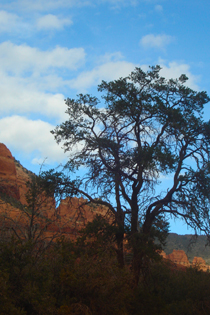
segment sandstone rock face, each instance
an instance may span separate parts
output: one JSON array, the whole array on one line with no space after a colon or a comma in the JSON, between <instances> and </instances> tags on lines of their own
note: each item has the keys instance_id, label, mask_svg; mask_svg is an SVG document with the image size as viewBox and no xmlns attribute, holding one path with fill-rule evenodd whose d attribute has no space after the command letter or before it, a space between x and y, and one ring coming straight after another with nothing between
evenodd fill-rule
<instances>
[{"instance_id":1,"label":"sandstone rock face","mask_svg":"<svg viewBox=\"0 0 210 315\"><path fill-rule=\"evenodd\" d=\"M193 262L192 260L192 265L193 267L197 267L197 268L202 270L205 271L210 270L210 266L206 265L206 263L204 259L200 257L194 257Z\"/></svg>"},{"instance_id":2,"label":"sandstone rock face","mask_svg":"<svg viewBox=\"0 0 210 315\"><path fill-rule=\"evenodd\" d=\"M10 151L9 150L3 143L0 143L0 191L6 194L19 200L20 199L20 195L19 190L17 183L17 177L15 163Z\"/></svg>"},{"instance_id":3,"label":"sandstone rock face","mask_svg":"<svg viewBox=\"0 0 210 315\"><path fill-rule=\"evenodd\" d=\"M200 257L194 257L192 264L195 265L205 265L206 263L204 259Z\"/></svg>"},{"instance_id":4,"label":"sandstone rock face","mask_svg":"<svg viewBox=\"0 0 210 315\"><path fill-rule=\"evenodd\" d=\"M187 257L186 253L182 250L173 250L173 252L171 254L167 255L167 259L168 259L176 264L182 265L188 267L190 266L190 264Z\"/></svg>"},{"instance_id":5,"label":"sandstone rock face","mask_svg":"<svg viewBox=\"0 0 210 315\"><path fill-rule=\"evenodd\" d=\"M26 200L25 195L28 189L27 186L27 182L31 180L30 173L32 174L32 173L28 171L19 164L20 163L15 162L16 170L17 183L19 190L20 197L20 201L22 204L26 204L27 203Z\"/></svg>"},{"instance_id":6,"label":"sandstone rock face","mask_svg":"<svg viewBox=\"0 0 210 315\"><path fill-rule=\"evenodd\" d=\"M66 233L70 233L75 236L76 236L78 231L82 228L84 228L87 223L92 221L97 214L106 217L108 221L113 221L113 216L107 208L103 206L98 206L94 204L87 204L87 200L80 198L72 197L74 198L67 198L64 200L62 200L58 208L58 211L60 218L61 225L63 229Z\"/></svg>"},{"instance_id":7,"label":"sandstone rock face","mask_svg":"<svg viewBox=\"0 0 210 315\"><path fill-rule=\"evenodd\" d=\"M204 259L200 257L194 257L193 261L192 262L192 266L189 262L186 253L182 250L173 250L173 252L171 254L167 255L163 252L160 253L161 256L165 259L167 259L177 265L186 267L190 267L190 266L198 268L200 270L206 271L210 270L210 266L206 265L206 263Z\"/></svg>"}]
</instances>

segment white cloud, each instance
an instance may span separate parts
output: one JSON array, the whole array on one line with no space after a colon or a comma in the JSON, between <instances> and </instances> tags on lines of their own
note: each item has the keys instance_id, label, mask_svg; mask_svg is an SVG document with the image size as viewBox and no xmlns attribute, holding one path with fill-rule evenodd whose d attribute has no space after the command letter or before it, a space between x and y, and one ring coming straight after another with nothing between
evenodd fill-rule
<instances>
[{"instance_id":1,"label":"white cloud","mask_svg":"<svg viewBox=\"0 0 210 315\"><path fill-rule=\"evenodd\" d=\"M62 30L64 26L67 26L73 24L72 20L69 18L58 18L57 16L50 14L48 14L41 17L37 20L37 28L40 30L49 30L53 29Z\"/></svg>"},{"instance_id":2,"label":"white cloud","mask_svg":"<svg viewBox=\"0 0 210 315\"><path fill-rule=\"evenodd\" d=\"M0 62L1 66L0 75L0 91L1 95L0 104L0 114L30 114L35 113L47 117L56 119L59 122L65 118L65 113L66 107L64 101L65 96L61 92L65 87L69 87L69 80L65 81L62 77L58 75L59 71L64 70L68 70L70 77L71 75L70 70L75 70L84 63L85 53L83 48L77 48L69 49L61 47L57 47L48 51L44 51L25 45L15 45L10 42L5 42L0 45Z\"/></svg>"},{"instance_id":3,"label":"white cloud","mask_svg":"<svg viewBox=\"0 0 210 315\"><path fill-rule=\"evenodd\" d=\"M173 41L174 41L174 37L169 35L164 34L160 35L148 34L141 38L140 43L140 45L144 47L145 48L155 48L162 49Z\"/></svg>"},{"instance_id":4,"label":"white cloud","mask_svg":"<svg viewBox=\"0 0 210 315\"><path fill-rule=\"evenodd\" d=\"M44 51L39 50L41 49L31 47L27 45L16 45L8 41L0 44L0 58L1 70L8 71L14 73L19 73L27 71L38 72L43 72L51 68L65 68L71 70L75 70L79 68L84 62L85 56L85 52L83 48L74 48L70 49L63 47L57 46L53 49Z\"/></svg>"},{"instance_id":5,"label":"white cloud","mask_svg":"<svg viewBox=\"0 0 210 315\"><path fill-rule=\"evenodd\" d=\"M192 74L190 70L190 66L188 64L174 61L168 63L164 60L160 58L157 64L161 66L160 76L161 76L167 79L177 79L183 74L185 74L188 78L186 85L187 86L194 90L199 90L198 81L199 83L200 77ZM145 70L145 72L149 70L149 65L144 65L140 66L144 72Z\"/></svg>"},{"instance_id":6,"label":"white cloud","mask_svg":"<svg viewBox=\"0 0 210 315\"><path fill-rule=\"evenodd\" d=\"M46 162L62 162L66 157L66 156L60 146L57 145L52 134L49 132L55 128L55 127L47 122L40 120L30 120L24 117L16 116L12 116L10 117L6 117L0 120L0 136L1 142L5 143L8 147L19 151L27 155L33 153L34 161L42 161L46 158L49 160Z\"/></svg>"},{"instance_id":7,"label":"white cloud","mask_svg":"<svg viewBox=\"0 0 210 315\"><path fill-rule=\"evenodd\" d=\"M90 71L82 72L77 78L70 81L71 87L81 91L86 91L86 89L90 88L90 87L98 85L103 80L108 81L117 79L121 77L124 77L130 74L134 69L136 65L133 65L135 64L124 61L109 61L105 63L96 67L92 70Z\"/></svg>"},{"instance_id":8,"label":"white cloud","mask_svg":"<svg viewBox=\"0 0 210 315\"><path fill-rule=\"evenodd\" d=\"M66 119L66 106L64 102L65 96L60 92L66 89L75 89L81 92L86 92L86 89L99 84L103 80L111 80L128 75L134 69L135 65L118 59L122 59L122 55L119 52L108 55L107 53L103 58L99 59L97 67L90 71L83 72L74 79L65 80L57 74L62 68L69 71L79 65L79 62L83 63L85 54L83 49L69 49L58 47L50 51L44 51L25 45L15 45L10 42L0 43L0 62L2 66L0 73L0 93L1 97L0 102L0 114L3 115L34 115L44 117L60 123ZM71 72L68 77L71 77Z\"/></svg>"},{"instance_id":9,"label":"white cloud","mask_svg":"<svg viewBox=\"0 0 210 315\"><path fill-rule=\"evenodd\" d=\"M15 14L9 13L5 11L1 10L0 13L0 32L10 32L15 28L17 24L20 20L18 16Z\"/></svg>"},{"instance_id":10,"label":"white cloud","mask_svg":"<svg viewBox=\"0 0 210 315\"><path fill-rule=\"evenodd\" d=\"M27 17L23 19L23 16L8 12L4 10L0 10L0 33L8 33L17 34L21 37L27 37L32 35L35 31L39 31L43 30L47 31L54 30L61 30L65 27L73 24L72 20L68 17L58 16L52 14L48 14L41 16L37 19L36 15L32 14L31 15L30 21Z\"/></svg>"},{"instance_id":11,"label":"white cloud","mask_svg":"<svg viewBox=\"0 0 210 315\"><path fill-rule=\"evenodd\" d=\"M31 23L29 24L16 14L12 13L2 10L0 10L0 33L8 33L14 35L14 34L18 34L22 35L23 34L27 35L29 31L33 30L32 29L32 25Z\"/></svg>"},{"instance_id":12,"label":"white cloud","mask_svg":"<svg viewBox=\"0 0 210 315\"><path fill-rule=\"evenodd\" d=\"M0 73L0 79L1 83L0 88L0 93L1 97L0 102L0 114L3 115L8 114L36 114L44 116L50 119L54 119L58 122L62 121L66 117L65 113L66 107L64 100L65 96L60 93L50 93L43 90L43 86L39 87L38 82L41 86L43 81L40 77L40 82L33 81L26 78L15 78L3 75L4 74Z\"/></svg>"},{"instance_id":13,"label":"white cloud","mask_svg":"<svg viewBox=\"0 0 210 315\"><path fill-rule=\"evenodd\" d=\"M115 61L109 60L109 57L123 57L117 53L116 54L106 55L100 58L100 61L104 61L103 63L97 66L90 71L80 73L78 77L69 81L70 86L76 89L80 92L86 92L88 89L101 83L102 80L108 81L117 79L128 75L137 67L141 67L144 71L148 71L148 65L139 65L131 63L124 61ZM197 90L199 89L197 82L199 81L199 77L192 74L190 70L190 66L185 63L171 62L167 64L164 60L160 59L158 63L162 67L161 75L167 79L174 78L179 78L181 74L186 74L189 79L186 84L191 88Z\"/></svg>"},{"instance_id":14,"label":"white cloud","mask_svg":"<svg viewBox=\"0 0 210 315\"><path fill-rule=\"evenodd\" d=\"M199 90L197 83L199 81L199 77L194 75L190 72L190 67L188 64L175 62L170 62L167 67L164 61L160 60L159 63L162 69L161 72L161 76L165 77L167 79L175 78L179 78L181 74L186 74L189 80L186 83L186 85L195 90Z\"/></svg>"}]
</instances>

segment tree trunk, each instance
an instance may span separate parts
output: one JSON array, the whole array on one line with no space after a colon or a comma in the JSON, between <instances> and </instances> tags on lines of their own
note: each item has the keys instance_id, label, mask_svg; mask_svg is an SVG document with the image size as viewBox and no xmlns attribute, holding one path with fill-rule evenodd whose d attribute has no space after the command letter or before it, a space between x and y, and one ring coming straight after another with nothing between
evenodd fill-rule
<instances>
[{"instance_id":1,"label":"tree trunk","mask_svg":"<svg viewBox=\"0 0 210 315\"><path fill-rule=\"evenodd\" d=\"M117 254L117 258L119 266L122 268L124 267L124 216L125 216L123 211L119 211L116 216L117 226L118 224L118 230L116 234L117 246L117 251L116 249Z\"/></svg>"},{"instance_id":2,"label":"tree trunk","mask_svg":"<svg viewBox=\"0 0 210 315\"><path fill-rule=\"evenodd\" d=\"M122 208L120 200L120 185L121 179L119 173L115 174L115 192L117 207L117 211L115 216L116 222L118 226L118 230L116 234L117 246L117 258L119 266L122 268L124 267L124 247L123 243L124 239L124 230L125 218L125 214Z\"/></svg>"},{"instance_id":3,"label":"tree trunk","mask_svg":"<svg viewBox=\"0 0 210 315\"><path fill-rule=\"evenodd\" d=\"M148 258L147 245L148 247L148 239L149 237L152 224L152 220L149 214L146 218L142 228L140 232L139 233L136 227L136 232L134 226L133 228L132 235L133 259L132 263L133 277L133 288L136 288L138 285L141 273L144 273L144 268L148 268L147 264L149 263ZM138 220L137 223L138 225Z\"/></svg>"},{"instance_id":4,"label":"tree trunk","mask_svg":"<svg viewBox=\"0 0 210 315\"><path fill-rule=\"evenodd\" d=\"M117 242L117 257L118 263L121 269L122 268L124 267L124 243L123 245L124 238L124 234L123 232L119 232L119 234L118 232L116 236Z\"/></svg>"}]
</instances>

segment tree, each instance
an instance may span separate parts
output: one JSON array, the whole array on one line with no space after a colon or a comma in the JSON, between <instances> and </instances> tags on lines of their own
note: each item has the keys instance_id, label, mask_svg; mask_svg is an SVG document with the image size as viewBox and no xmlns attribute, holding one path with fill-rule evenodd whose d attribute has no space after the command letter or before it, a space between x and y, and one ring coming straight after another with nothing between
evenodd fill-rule
<instances>
[{"instance_id":1,"label":"tree","mask_svg":"<svg viewBox=\"0 0 210 315\"><path fill-rule=\"evenodd\" d=\"M87 171L80 185L76 187L77 192L86 197L90 201L105 205L114 213L118 227L117 241L119 253L118 258L119 262L123 265L123 240L126 220L128 219L132 239L136 242L147 241L153 224L160 215L179 217L185 220L187 224L197 231L209 232L209 204L210 180L209 173L210 165L209 161L210 123L203 120L203 107L210 99L204 91L196 92L186 86L187 77L183 74L177 79L167 80L160 76L160 66L154 66L146 72L137 67L128 77L109 82L102 81L97 90L103 93L102 97L103 103L101 107L99 99L90 95L84 95L80 94L76 100L67 98L66 102L69 119L60 125L53 132L57 143L62 143L64 150L70 152L70 157L66 167L72 170L82 167ZM136 284L138 281L142 258L137 246L133 248L133 264ZM163 180L165 176L170 177L167 183Z\"/></svg>"}]
</instances>

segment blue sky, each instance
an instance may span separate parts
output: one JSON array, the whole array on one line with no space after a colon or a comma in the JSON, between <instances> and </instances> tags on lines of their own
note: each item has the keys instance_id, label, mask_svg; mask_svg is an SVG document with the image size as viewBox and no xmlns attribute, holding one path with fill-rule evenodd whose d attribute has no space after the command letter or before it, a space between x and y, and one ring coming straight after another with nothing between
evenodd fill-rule
<instances>
[{"instance_id":1,"label":"blue sky","mask_svg":"<svg viewBox=\"0 0 210 315\"><path fill-rule=\"evenodd\" d=\"M162 75L168 78L178 77L184 72L189 78L188 85L197 90L206 90L210 95L210 60L209 56L210 36L210 24L209 20L210 2L206 0L201 1L193 0L56 0L42 1L38 0L0 0L0 142L5 143L15 157L26 167L34 172L38 172L41 163L47 158L45 162L48 168L64 161L65 157L63 151L55 142L50 132L56 125L66 120L64 99L68 97L73 98L80 92L96 94L98 84L103 80L112 80L127 75L137 66L145 68L149 65L161 64L162 68ZM181 223L172 226L171 230L180 233L189 233ZM208 120L210 111L207 105L205 116Z\"/></svg>"}]
</instances>

